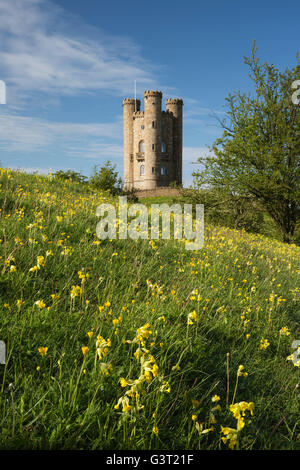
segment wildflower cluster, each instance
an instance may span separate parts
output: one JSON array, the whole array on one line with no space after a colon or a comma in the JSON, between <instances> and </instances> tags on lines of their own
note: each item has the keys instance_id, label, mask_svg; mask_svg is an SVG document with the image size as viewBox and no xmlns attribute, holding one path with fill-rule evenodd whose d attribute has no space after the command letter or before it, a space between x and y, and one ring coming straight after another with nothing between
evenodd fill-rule
<instances>
[{"instance_id":1,"label":"wildflower cluster","mask_svg":"<svg viewBox=\"0 0 300 470\"><path fill-rule=\"evenodd\" d=\"M241 402L230 405L230 410L237 421L237 428L225 427L221 426L221 434L224 434L220 439L226 444L229 440L229 449L233 449L237 446L239 433L245 426L245 413L248 409L253 417L254 411L254 402L248 402L243 401Z\"/></svg>"},{"instance_id":2,"label":"wildflower cluster","mask_svg":"<svg viewBox=\"0 0 300 470\"><path fill-rule=\"evenodd\" d=\"M130 380L123 378L120 379L120 384L122 388L130 387L118 401L114 408L118 410L121 405L124 413L130 411L134 407L136 411L144 409L144 405L140 405L140 397L146 394L146 386L151 383L154 379L158 377L159 368L154 357L146 347L145 340L149 338L152 333L150 329L150 324L148 323L137 329L136 337L132 341L127 340L128 343L137 343L138 347L134 354L135 359L140 363L140 374L138 378L134 380ZM163 391L170 392L170 386L168 382L163 380L163 377L159 377L161 384L159 391Z\"/></svg>"}]
</instances>

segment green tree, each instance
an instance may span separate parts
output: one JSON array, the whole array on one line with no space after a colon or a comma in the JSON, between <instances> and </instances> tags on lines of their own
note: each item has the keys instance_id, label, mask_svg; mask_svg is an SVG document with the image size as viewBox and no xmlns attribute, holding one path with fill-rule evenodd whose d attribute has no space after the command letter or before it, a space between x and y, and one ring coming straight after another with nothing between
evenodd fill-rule
<instances>
[{"instance_id":1,"label":"green tree","mask_svg":"<svg viewBox=\"0 0 300 470\"><path fill-rule=\"evenodd\" d=\"M63 171L65 170L59 170L54 173L54 177L58 179L66 180L70 180L76 182L84 183L87 181L87 177L78 172L71 170Z\"/></svg>"},{"instance_id":2,"label":"green tree","mask_svg":"<svg viewBox=\"0 0 300 470\"><path fill-rule=\"evenodd\" d=\"M233 195L254 197L257 202L271 217L279 228L282 234L283 241L290 243L293 239L295 229L299 216L300 196L300 106L292 102L292 83L300 78L300 61L297 54L297 64L292 70L287 69L282 73L272 65L265 63L261 66L256 55L257 50L254 41L250 57L243 58L250 69L249 75L254 85L254 96L243 94L239 91L229 95L226 99L228 108L227 118L219 121L223 129L223 135L215 141L211 148L211 156L197 160L204 165L204 170L193 173L199 187L219 188L229 192Z\"/></svg>"},{"instance_id":3,"label":"green tree","mask_svg":"<svg viewBox=\"0 0 300 470\"><path fill-rule=\"evenodd\" d=\"M121 192L121 187L122 181L118 174L116 170L116 165L112 165L112 163L108 160L98 171L97 167L100 165L94 165L94 172L90 179L90 184L94 187L102 190L111 192L113 194L117 194Z\"/></svg>"}]
</instances>

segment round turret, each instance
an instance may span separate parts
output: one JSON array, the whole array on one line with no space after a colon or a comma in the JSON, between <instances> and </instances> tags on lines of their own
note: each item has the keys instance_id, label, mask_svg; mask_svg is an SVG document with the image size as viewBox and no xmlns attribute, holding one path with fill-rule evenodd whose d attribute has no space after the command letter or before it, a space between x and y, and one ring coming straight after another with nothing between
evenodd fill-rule
<instances>
[{"instance_id":1,"label":"round turret","mask_svg":"<svg viewBox=\"0 0 300 470\"><path fill-rule=\"evenodd\" d=\"M145 139L145 173L144 178L149 189L157 187L159 178L159 162L161 150L161 133L162 111L162 91L147 90L144 94L144 111Z\"/></svg>"},{"instance_id":2,"label":"round turret","mask_svg":"<svg viewBox=\"0 0 300 470\"><path fill-rule=\"evenodd\" d=\"M174 159L175 174L175 178L178 184L182 184L182 119L183 115L182 110L183 104L183 100L179 98L170 98L166 100L166 110L172 113L174 121L173 125Z\"/></svg>"},{"instance_id":3,"label":"round turret","mask_svg":"<svg viewBox=\"0 0 300 470\"><path fill-rule=\"evenodd\" d=\"M132 186L133 182L133 163L132 165L133 157L133 117L136 111L140 111L140 100L136 100L133 98L125 98L122 103L123 107L124 131L124 188L129 190Z\"/></svg>"}]
</instances>

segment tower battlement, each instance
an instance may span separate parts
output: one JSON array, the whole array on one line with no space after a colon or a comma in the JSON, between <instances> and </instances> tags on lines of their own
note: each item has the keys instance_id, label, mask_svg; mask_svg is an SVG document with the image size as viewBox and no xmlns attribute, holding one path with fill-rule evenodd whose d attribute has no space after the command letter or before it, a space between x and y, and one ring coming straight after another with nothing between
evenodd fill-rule
<instances>
[{"instance_id":1,"label":"tower battlement","mask_svg":"<svg viewBox=\"0 0 300 470\"><path fill-rule=\"evenodd\" d=\"M158 97L162 98L162 92L159 90L146 90L144 93L144 98L151 97Z\"/></svg>"},{"instance_id":2,"label":"tower battlement","mask_svg":"<svg viewBox=\"0 0 300 470\"><path fill-rule=\"evenodd\" d=\"M137 111L136 112L135 111L133 115L134 117L135 118L144 118L144 111Z\"/></svg>"},{"instance_id":3,"label":"tower battlement","mask_svg":"<svg viewBox=\"0 0 300 470\"><path fill-rule=\"evenodd\" d=\"M140 110L140 100L132 98L124 98L123 103L124 131L124 189L155 189L162 186L168 186L172 181L182 185L182 109L183 101L179 98L169 98L166 102L166 109L162 111L162 99L163 95L160 90L145 90L144 95L144 110Z\"/></svg>"},{"instance_id":4,"label":"tower battlement","mask_svg":"<svg viewBox=\"0 0 300 470\"><path fill-rule=\"evenodd\" d=\"M133 105L137 104L137 107L140 107L141 101L139 99L135 100L134 98L125 98L122 103L123 106L128 104Z\"/></svg>"},{"instance_id":5,"label":"tower battlement","mask_svg":"<svg viewBox=\"0 0 300 470\"><path fill-rule=\"evenodd\" d=\"M183 100L179 98L170 98L166 100L166 105L171 104L178 104L183 105Z\"/></svg>"}]
</instances>

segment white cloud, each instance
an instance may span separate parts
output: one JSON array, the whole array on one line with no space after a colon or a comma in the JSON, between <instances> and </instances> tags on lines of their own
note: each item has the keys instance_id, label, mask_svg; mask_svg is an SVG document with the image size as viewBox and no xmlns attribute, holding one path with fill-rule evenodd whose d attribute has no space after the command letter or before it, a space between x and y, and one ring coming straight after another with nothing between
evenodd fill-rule
<instances>
[{"instance_id":1,"label":"white cloud","mask_svg":"<svg viewBox=\"0 0 300 470\"><path fill-rule=\"evenodd\" d=\"M24 153L33 152L39 152L48 148L54 153L58 147L68 156L79 156L87 158L97 158L101 152L116 156L119 151L122 156L121 144L116 143L109 144L104 140L109 139L114 143L122 133L122 122L118 121L107 123L78 123L58 122L39 119L39 118L14 115L4 113L0 115L0 149L9 152L20 152Z\"/></svg>"},{"instance_id":2,"label":"white cloud","mask_svg":"<svg viewBox=\"0 0 300 470\"><path fill-rule=\"evenodd\" d=\"M77 18L56 5L47 0L0 0L0 42L1 46L0 57L2 79L6 80L8 85L13 88L12 95L19 92L23 97L38 92L43 92L61 96L89 93L99 90L104 90L122 96L132 92L134 78L141 88L155 88L154 66L142 58L141 52L135 43L125 37L110 37L99 30L79 23Z\"/></svg>"}]
</instances>

